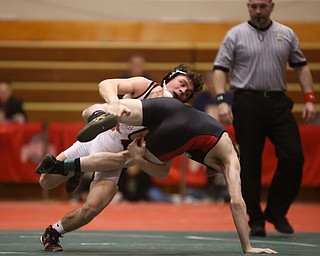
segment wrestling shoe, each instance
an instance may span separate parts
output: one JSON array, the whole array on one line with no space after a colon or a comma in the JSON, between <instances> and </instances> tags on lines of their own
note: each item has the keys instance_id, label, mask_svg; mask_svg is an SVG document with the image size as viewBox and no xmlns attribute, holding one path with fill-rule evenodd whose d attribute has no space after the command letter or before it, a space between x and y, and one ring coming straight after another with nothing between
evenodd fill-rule
<instances>
[{"instance_id":1,"label":"wrestling shoe","mask_svg":"<svg viewBox=\"0 0 320 256\"><path fill-rule=\"evenodd\" d=\"M63 251L63 249L61 245L60 246L60 241L59 239L61 236L50 224L46 229L42 236L40 238L40 242L43 244L46 251L50 251L54 252L59 251Z\"/></svg>"},{"instance_id":2,"label":"wrestling shoe","mask_svg":"<svg viewBox=\"0 0 320 256\"><path fill-rule=\"evenodd\" d=\"M42 160L36 168L35 171L35 173L40 174L58 174L66 176L69 173L64 170L64 168L63 161L60 161L56 159L53 155L49 154L47 154Z\"/></svg>"},{"instance_id":3,"label":"wrestling shoe","mask_svg":"<svg viewBox=\"0 0 320 256\"><path fill-rule=\"evenodd\" d=\"M264 227L260 225L252 225L250 232L250 237L254 236L265 237L266 237L266 231Z\"/></svg>"},{"instance_id":4,"label":"wrestling shoe","mask_svg":"<svg viewBox=\"0 0 320 256\"><path fill-rule=\"evenodd\" d=\"M91 121L85 126L81 129L77 136L77 140L81 142L87 142L93 140L97 135L110 129L117 125L118 122L116 117L110 114L102 114L95 118Z\"/></svg>"},{"instance_id":5,"label":"wrestling shoe","mask_svg":"<svg viewBox=\"0 0 320 256\"><path fill-rule=\"evenodd\" d=\"M253 236L266 237L267 233L266 235L265 222L264 220L257 220L255 221L249 221L249 225L251 229L250 232L250 237Z\"/></svg>"},{"instance_id":6,"label":"wrestling shoe","mask_svg":"<svg viewBox=\"0 0 320 256\"><path fill-rule=\"evenodd\" d=\"M68 193L72 193L76 190L77 190L80 185L80 183L83 173L81 172L75 172L75 175L69 178L66 182L66 190Z\"/></svg>"}]
</instances>

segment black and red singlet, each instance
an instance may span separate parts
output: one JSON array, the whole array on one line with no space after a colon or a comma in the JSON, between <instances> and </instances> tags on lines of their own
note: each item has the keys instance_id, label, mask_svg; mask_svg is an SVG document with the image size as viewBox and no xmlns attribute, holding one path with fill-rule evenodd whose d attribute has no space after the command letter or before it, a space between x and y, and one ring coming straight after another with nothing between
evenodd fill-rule
<instances>
[{"instance_id":1,"label":"black and red singlet","mask_svg":"<svg viewBox=\"0 0 320 256\"><path fill-rule=\"evenodd\" d=\"M215 145L226 130L219 122L209 115L184 104L177 99L167 98L155 98L153 99L146 99L142 101L143 113L143 126L146 126L150 132L145 136L148 150L162 161L165 162L181 154L186 153L187 156L196 161L203 164L204 159L206 155Z\"/></svg>"}]
</instances>

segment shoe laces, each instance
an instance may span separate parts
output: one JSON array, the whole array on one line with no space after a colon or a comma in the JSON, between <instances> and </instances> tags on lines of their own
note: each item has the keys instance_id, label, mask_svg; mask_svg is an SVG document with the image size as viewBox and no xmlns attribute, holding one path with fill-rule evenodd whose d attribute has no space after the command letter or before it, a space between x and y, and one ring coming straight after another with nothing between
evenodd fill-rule
<instances>
[{"instance_id":1,"label":"shoe laces","mask_svg":"<svg viewBox=\"0 0 320 256\"><path fill-rule=\"evenodd\" d=\"M58 162L56 158L52 156L52 158L46 160L46 162L43 169L48 170L54 169Z\"/></svg>"}]
</instances>

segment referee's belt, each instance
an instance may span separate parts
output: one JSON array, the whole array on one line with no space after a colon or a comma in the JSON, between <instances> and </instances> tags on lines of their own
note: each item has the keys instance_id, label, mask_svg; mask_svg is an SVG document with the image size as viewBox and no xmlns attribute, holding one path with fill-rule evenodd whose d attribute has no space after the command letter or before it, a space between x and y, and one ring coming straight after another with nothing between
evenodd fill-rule
<instances>
[{"instance_id":1,"label":"referee's belt","mask_svg":"<svg viewBox=\"0 0 320 256\"><path fill-rule=\"evenodd\" d=\"M257 95L262 96L266 98L272 97L276 97L284 95L286 93L283 91L269 91L251 90L241 89L237 89L235 92L235 94L244 94Z\"/></svg>"}]
</instances>

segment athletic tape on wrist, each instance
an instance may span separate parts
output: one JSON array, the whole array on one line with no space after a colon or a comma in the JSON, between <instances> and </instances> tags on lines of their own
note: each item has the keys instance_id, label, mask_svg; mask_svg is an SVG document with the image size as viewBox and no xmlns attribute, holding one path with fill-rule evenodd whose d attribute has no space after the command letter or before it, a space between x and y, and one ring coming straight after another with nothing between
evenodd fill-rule
<instances>
[{"instance_id":1,"label":"athletic tape on wrist","mask_svg":"<svg viewBox=\"0 0 320 256\"><path fill-rule=\"evenodd\" d=\"M216 95L216 102L218 105L222 103L227 103L226 97L225 93L221 93L221 94Z\"/></svg>"},{"instance_id":2,"label":"athletic tape on wrist","mask_svg":"<svg viewBox=\"0 0 320 256\"><path fill-rule=\"evenodd\" d=\"M75 159L77 158L69 158L65 160L64 163L64 168L65 172L75 172Z\"/></svg>"},{"instance_id":3,"label":"athletic tape on wrist","mask_svg":"<svg viewBox=\"0 0 320 256\"><path fill-rule=\"evenodd\" d=\"M315 103L315 96L313 92L308 92L304 94L305 102L308 102Z\"/></svg>"}]
</instances>

